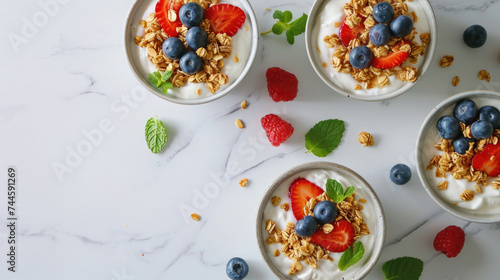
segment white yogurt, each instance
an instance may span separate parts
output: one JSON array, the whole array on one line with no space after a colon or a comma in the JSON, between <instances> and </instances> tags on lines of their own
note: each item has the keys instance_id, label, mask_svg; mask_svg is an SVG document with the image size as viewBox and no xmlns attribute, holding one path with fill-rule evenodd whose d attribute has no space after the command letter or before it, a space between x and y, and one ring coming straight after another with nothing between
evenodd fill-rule
<instances>
[{"instance_id":1,"label":"white yogurt","mask_svg":"<svg viewBox=\"0 0 500 280\"><path fill-rule=\"evenodd\" d=\"M227 84L220 86L219 92L231 85L242 73L250 56L252 44L252 26L250 22L250 18L248 14L239 2L234 0L223 0L218 3L227 3L239 7L245 11L246 18L244 23L238 32L232 38L232 51L229 57L223 59L224 65L220 71L228 76L229 80ZM182 99L196 99L205 98L213 95L203 83L191 83L187 82L183 87L176 87L169 89L167 95ZM141 73L146 80L149 73L158 71L147 57L147 49L136 46L132 50L133 54L137 59L137 65L142 70ZM149 14L154 12L157 1L151 1L150 5L144 10L141 19L145 19ZM144 36L144 29L139 27L137 21L137 26L131 30L133 36ZM197 89L200 89L200 94L197 93ZM237 58L237 63L235 60L235 55Z\"/></svg>"},{"instance_id":2,"label":"white yogurt","mask_svg":"<svg viewBox=\"0 0 500 280\"><path fill-rule=\"evenodd\" d=\"M389 77L390 85L381 88L377 88L354 90L355 86L359 84L350 74L346 73L338 72L332 67L331 62L332 55L335 48L327 48L326 44L323 40L326 36L339 33L339 28L333 26L335 22L342 22L346 16L343 9L344 4L349 1L344 0L330 0L325 3L324 7L320 8L312 29L312 50L313 56L322 73L337 86L345 90L354 94L365 95L381 95L389 93L401 88L412 87L411 83L401 81L393 75ZM418 19L414 26L418 33L414 40L421 45L420 34L430 32L430 25L423 7L418 3L421 1L414 1L410 2L406 1L410 13L414 11ZM420 55L417 64L412 64L408 61L402 64L403 67L412 66L420 70L424 62L424 57ZM323 66L326 62L326 67Z\"/></svg>"},{"instance_id":3,"label":"white yogurt","mask_svg":"<svg viewBox=\"0 0 500 280\"><path fill-rule=\"evenodd\" d=\"M426 170L425 173L429 181L435 189L435 193L445 201L469 212L477 214L500 214L500 190L495 190L490 186L482 187L483 192L479 193L475 192L473 200L468 201L464 201L460 198L460 194L467 189L474 190L475 182L469 182L465 179L455 180L449 172L447 177L435 177L436 167L431 170ZM422 148L424 149L423 154L424 163L428 164L433 157L444 153L435 149L433 145L440 143L441 139L436 128L437 123L434 123L432 127L427 131L425 142ZM495 106L496 108L500 108L500 100L488 98L469 98L477 104L478 108L487 105ZM444 180L448 181L448 186L447 190L438 190L437 185ZM440 116L453 115L453 110L455 103ZM488 183L492 181L499 178L489 178Z\"/></svg>"},{"instance_id":4,"label":"white yogurt","mask_svg":"<svg viewBox=\"0 0 500 280\"><path fill-rule=\"evenodd\" d=\"M363 208L362 212L364 220L371 232L370 234L361 236L357 241L361 241L365 249L364 257L358 263L344 271L338 270L338 261L343 253L329 253L334 260L333 262L323 259L318 261L318 266L315 270L303 262L303 269L292 278L297 279L340 279L355 272L365 265L370 258L372 253L375 241L376 215L373 202L369 200L369 195L361 187L357 187L355 183L350 181L344 176L337 172L330 170L321 170L317 169L300 172L284 181L271 196L277 196L281 198L281 204L286 202L290 205L289 192L289 186L296 178L301 177L306 179L320 187L325 189L327 179L336 179L345 189L351 185L355 186L356 200L363 198L367 200L367 203L363 203ZM292 210L285 211L278 206L274 206L269 200L264 208L264 222L270 219L274 221L279 229L285 230L287 222L297 222ZM281 250L282 244L278 244L266 245L266 251L272 264L286 276L293 262L293 261L282 254L275 258L272 252L276 249ZM264 238L267 238L268 234L263 224L262 229Z\"/></svg>"}]
</instances>

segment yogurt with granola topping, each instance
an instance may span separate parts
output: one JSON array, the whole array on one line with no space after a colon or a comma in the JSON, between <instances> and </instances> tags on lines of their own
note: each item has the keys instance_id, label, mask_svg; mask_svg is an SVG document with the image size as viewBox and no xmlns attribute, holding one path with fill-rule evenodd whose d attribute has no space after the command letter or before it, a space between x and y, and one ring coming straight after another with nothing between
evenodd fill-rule
<instances>
[{"instance_id":1,"label":"yogurt with granola topping","mask_svg":"<svg viewBox=\"0 0 500 280\"><path fill-rule=\"evenodd\" d=\"M287 211L280 208L281 204L288 203L290 206L289 190L290 184L299 177L304 178L322 188L325 189L327 179L334 179L341 183L345 190L348 186L355 186L355 200L366 199L367 203L362 203L363 207L362 213L364 221L370 230L370 234L361 236L357 241L361 241L365 249L364 256L359 262L343 271L338 270L338 261L343 253L329 253L334 262L324 259L318 260L316 269L311 268L308 264L302 263L303 268L292 277L294 279L341 279L341 277L348 277L353 275L373 260L379 252L373 251L381 249L377 244L377 239L383 238L376 230L376 224L382 213L377 212L378 207L370 198L370 194L361 186L365 183L353 176L336 171L320 169L315 169L300 172L283 181L271 196L279 196L281 199L280 205L276 206L269 200L265 206L263 216L264 225L262 225L262 231L265 239L269 235L265 228L265 221L270 220L275 222L277 227L283 230L289 222L295 223L296 219L291 208ZM281 250L282 245L278 242L277 244L265 245L267 254L271 262L282 274L287 275L290 268L294 261L283 255L283 253L276 257L272 254L275 249Z\"/></svg>"},{"instance_id":2,"label":"yogurt with granola topping","mask_svg":"<svg viewBox=\"0 0 500 280\"><path fill-rule=\"evenodd\" d=\"M339 72L333 68L331 63L333 52L336 48L327 48L326 44L323 40L326 36L339 33L339 27L335 27L335 23L341 23L346 16L343 7L347 0L326 0L318 10L316 18L314 19L310 37L311 43L309 52L317 71L322 72L324 78L328 79L336 86L353 95L364 96L373 96L389 94L397 90L403 91L412 87L414 83L404 82L392 75L388 77L390 84L381 88L376 87L368 89L358 82L348 73ZM427 15L428 11L432 11L428 2L420 1L406 1L409 13L414 12L417 16L417 20L414 24L414 28L419 33L415 37L415 42L421 45L423 43L418 35L431 32L431 25L430 20ZM408 60L401 65L402 67L411 66L416 68L421 72L423 68L425 57L425 53L424 56L419 56L416 64L412 64ZM427 46L426 53L431 44L435 44L431 38L431 42ZM361 85L361 89L354 90L357 85Z\"/></svg>"},{"instance_id":3,"label":"yogurt with granola topping","mask_svg":"<svg viewBox=\"0 0 500 280\"><path fill-rule=\"evenodd\" d=\"M222 73L228 76L229 81L226 85L221 85L218 91L213 94L205 85L205 83L194 83L186 82L184 86L180 87L176 87L169 89L167 95L175 98L184 99L202 99L215 95L233 85L244 73L247 69L248 60L253 59L252 48L253 38L256 31L252 30L252 25L250 20L250 16L244 5L239 0L223 0L218 3L225 3L240 7L245 12L246 18L244 23L238 32L232 38L232 50L229 57L223 58L224 64L221 70ZM158 71L149 59L147 55L147 48L143 48L136 46L131 49L131 55L134 59L141 75L147 80L148 73ZM138 21L146 18L150 13L154 13L157 0L145 1L150 4L141 6L135 16L139 20L133 21L134 25L130 27L131 37L144 36L144 29L138 25Z\"/></svg>"}]
</instances>

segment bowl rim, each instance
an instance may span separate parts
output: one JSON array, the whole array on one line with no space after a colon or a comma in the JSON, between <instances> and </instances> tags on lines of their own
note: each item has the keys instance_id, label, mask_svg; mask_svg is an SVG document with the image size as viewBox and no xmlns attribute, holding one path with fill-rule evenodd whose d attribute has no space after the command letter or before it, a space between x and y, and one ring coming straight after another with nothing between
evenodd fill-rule
<instances>
[{"instance_id":1,"label":"bowl rim","mask_svg":"<svg viewBox=\"0 0 500 280\"><path fill-rule=\"evenodd\" d=\"M500 222L500 214L491 215L487 214L475 214L457 207L452 207L452 205L441 198L434 190L434 188L429 185L426 174L426 170L428 163L423 162L422 157L422 148L425 142L425 136L429 128L440 115L454 103L462 99L467 98L495 97L495 98L500 100L500 92L480 89L462 92L451 96L442 101L431 110L424 120L420 128L417 138L415 152L417 172L422 186L429 196L443 209L447 212L458 218L468 221L480 223L495 223Z\"/></svg>"},{"instance_id":2,"label":"bowl rim","mask_svg":"<svg viewBox=\"0 0 500 280\"><path fill-rule=\"evenodd\" d=\"M351 98L364 101L381 101L396 97L406 92L415 87L416 84L420 82L431 65L433 60L437 44L437 23L435 13L429 0L425 0L419 1L420 4L427 13L427 15L430 27L431 38L430 42L426 47L426 51L424 57L425 61L424 62L419 70L419 78L407 88L403 87L389 93L378 95L365 95L357 94L334 84L322 71L320 66L316 64L313 54L312 54L315 49L312 45L313 41L309 39L313 36L312 31L317 15L324 3L332 0L315 0L310 10L308 19L306 23L305 38L306 52L309 60L314 70L323 82L336 92Z\"/></svg>"},{"instance_id":3,"label":"bowl rim","mask_svg":"<svg viewBox=\"0 0 500 280\"><path fill-rule=\"evenodd\" d=\"M157 0L135 0L130 9L125 22L124 35L124 48L128 66L138 81L149 91L160 98L177 104L190 105L204 104L218 99L226 95L240 85L249 73L254 63L257 53L259 42L258 27L258 23L252 6L248 0L234 0L242 3L243 8L250 19L250 23L252 28L252 44L249 57L245 66L241 74L237 77L235 81L222 91L216 93L208 97L196 99L184 99L177 97L164 94L152 87L146 79L140 74L140 70L136 63L132 63L131 47L136 46L133 40L130 28L135 25L132 20L140 5L146 2L151 2Z\"/></svg>"},{"instance_id":4,"label":"bowl rim","mask_svg":"<svg viewBox=\"0 0 500 280\"><path fill-rule=\"evenodd\" d=\"M375 241L373 249L370 258L366 264L348 278L342 279L361 279L366 276L377 263L381 255L385 243L386 225L384 211L381 203L375 191L371 186L364 178L354 171L347 167L336 163L324 161L313 161L304 163L296 166L286 171L273 181L263 195L257 211L256 227L256 235L260 253L267 265L276 276L282 280L289 280L295 279L280 272L271 262L269 257L266 252L266 246L262 232L264 219L263 214L267 203L270 199L275 189L279 187L281 183L298 173L309 170L319 169L330 170L338 172L346 172L361 182L363 186L373 203L376 213L374 216L376 220L376 228L370 232L377 233L378 237Z\"/></svg>"}]
</instances>

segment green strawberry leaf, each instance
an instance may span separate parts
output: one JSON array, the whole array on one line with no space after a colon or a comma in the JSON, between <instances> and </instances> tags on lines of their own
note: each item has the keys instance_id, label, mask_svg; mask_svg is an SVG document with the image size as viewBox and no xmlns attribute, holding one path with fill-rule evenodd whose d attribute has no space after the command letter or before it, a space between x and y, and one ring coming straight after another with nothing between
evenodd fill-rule
<instances>
[{"instance_id":1,"label":"green strawberry leaf","mask_svg":"<svg viewBox=\"0 0 500 280\"><path fill-rule=\"evenodd\" d=\"M355 264L360 260L361 260L364 254L365 250L363 244L360 242L356 242L343 253L339 260L338 264L339 270L344 271L349 267Z\"/></svg>"},{"instance_id":2,"label":"green strawberry leaf","mask_svg":"<svg viewBox=\"0 0 500 280\"><path fill-rule=\"evenodd\" d=\"M345 127L343 120L333 119L328 120L320 121L312 128L308 132L305 137L305 145L308 151L319 157L324 157L331 153L339 144L342 138Z\"/></svg>"},{"instance_id":3,"label":"green strawberry leaf","mask_svg":"<svg viewBox=\"0 0 500 280\"><path fill-rule=\"evenodd\" d=\"M166 143L167 139L167 133L165 128L162 122L157 118L151 118L147 121L145 129L145 135L147 144L149 149L155 154L160 152L164 147Z\"/></svg>"},{"instance_id":4,"label":"green strawberry leaf","mask_svg":"<svg viewBox=\"0 0 500 280\"><path fill-rule=\"evenodd\" d=\"M423 270L423 261L417 258L411 257L402 257L390 260L385 263L382 268L386 280L418 280Z\"/></svg>"}]
</instances>

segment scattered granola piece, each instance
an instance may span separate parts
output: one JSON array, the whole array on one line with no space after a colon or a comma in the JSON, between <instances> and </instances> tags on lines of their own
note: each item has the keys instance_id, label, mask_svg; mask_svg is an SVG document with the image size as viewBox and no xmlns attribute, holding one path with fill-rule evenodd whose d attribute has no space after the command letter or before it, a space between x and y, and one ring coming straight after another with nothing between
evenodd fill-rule
<instances>
[{"instance_id":1,"label":"scattered granola piece","mask_svg":"<svg viewBox=\"0 0 500 280\"><path fill-rule=\"evenodd\" d=\"M191 216L192 219L196 221L199 221L200 220L200 216L198 214L194 213L192 213Z\"/></svg>"},{"instance_id":2,"label":"scattered granola piece","mask_svg":"<svg viewBox=\"0 0 500 280\"><path fill-rule=\"evenodd\" d=\"M242 187L245 187L247 185L248 181L248 180L247 178L243 178L239 181L239 185Z\"/></svg>"},{"instance_id":3,"label":"scattered granola piece","mask_svg":"<svg viewBox=\"0 0 500 280\"><path fill-rule=\"evenodd\" d=\"M474 188L477 193L481 193L483 192L482 188L480 184L476 183L474 186Z\"/></svg>"},{"instance_id":4,"label":"scattered granola piece","mask_svg":"<svg viewBox=\"0 0 500 280\"><path fill-rule=\"evenodd\" d=\"M233 57L233 61L235 62L239 62L239 59L237 55L235 54Z\"/></svg>"},{"instance_id":5,"label":"scattered granola piece","mask_svg":"<svg viewBox=\"0 0 500 280\"><path fill-rule=\"evenodd\" d=\"M246 100L243 100L240 105L240 106L242 109L246 109L248 105Z\"/></svg>"},{"instance_id":6,"label":"scattered granola piece","mask_svg":"<svg viewBox=\"0 0 500 280\"><path fill-rule=\"evenodd\" d=\"M264 9L267 11L270 11L270 9L268 8Z\"/></svg>"},{"instance_id":7,"label":"scattered granola piece","mask_svg":"<svg viewBox=\"0 0 500 280\"><path fill-rule=\"evenodd\" d=\"M437 188L440 190L446 190L448 187L448 181L442 181L438 184Z\"/></svg>"},{"instance_id":8,"label":"scattered granola piece","mask_svg":"<svg viewBox=\"0 0 500 280\"><path fill-rule=\"evenodd\" d=\"M341 24L340 22L334 22L334 26L335 28L339 28Z\"/></svg>"},{"instance_id":9,"label":"scattered granola piece","mask_svg":"<svg viewBox=\"0 0 500 280\"><path fill-rule=\"evenodd\" d=\"M290 205L288 203L284 203L279 207L285 211L288 211L290 207Z\"/></svg>"},{"instance_id":10,"label":"scattered granola piece","mask_svg":"<svg viewBox=\"0 0 500 280\"><path fill-rule=\"evenodd\" d=\"M487 80L485 81L490 82L491 78L491 76L489 72L485 70L480 70L478 74L478 78L481 80Z\"/></svg>"},{"instance_id":11,"label":"scattered granola piece","mask_svg":"<svg viewBox=\"0 0 500 280\"><path fill-rule=\"evenodd\" d=\"M452 80L452 85L456 87L459 83L460 82L460 78L457 76L455 76Z\"/></svg>"},{"instance_id":12,"label":"scattered granola piece","mask_svg":"<svg viewBox=\"0 0 500 280\"><path fill-rule=\"evenodd\" d=\"M464 190L460 195L460 198L465 201L469 201L473 199L474 197L474 192L472 190L468 189Z\"/></svg>"},{"instance_id":13,"label":"scattered granola piece","mask_svg":"<svg viewBox=\"0 0 500 280\"><path fill-rule=\"evenodd\" d=\"M273 196L271 199L271 201L274 206L278 206L280 204L281 200L281 198L277 196Z\"/></svg>"},{"instance_id":14,"label":"scattered granola piece","mask_svg":"<svg viewBox=\"0 0 500 280\"><path fill-rule=\"evenodd\" d=\"M500 180L495 180L491 183L491 187L496 190L500 189Z\"/></svg>"},{"instance_id":15,"label":"scattered granola piece","mask_svg":"<svg viewBox=\"0 0 500 280\"><path fill-rule=\"evenodd\" d=\"M201 91L198 87L196 90L197 95L201 95Z\"/></svg>"},{"instance_id":16,"label":"scattered granola piece","mask_svg":"<svg viewBox=\"0 0 500 280\"><path fill-rule=\"evenodd\" d=\"M374 144L374 140L371 134L363 131L363 132L360 133L358 137L358 142L364 146L364 147L369 146L373 146Z\"/></svg>"},{"instance_id":17,"label":"scattered granola piece","mask_svg":"<svg viewBox=\"0 0 500 280\"><path fill-rule=\"evenodd\" d=\"M362 88L362 86L358 84L356 84L354 88L356 90L361 90Z\"/></svg>"},{"instance_id":18,"label":"scattered granola piece","mask_svg":"<svg viewBox=\"0 0 500 280\"><path fill-rule=\"evenodd\" d=\"M361 203L367 203L366 199L364 199L362 198L358 200L360 204Z\"/></svg>"},{"instance_id":19,"label":"scattered granola piece","mask_svg":"<svg viewBox=\"0 0 500 280\"><path fill-rule=\"evenodd\" d=\"M327 63L325 62L323 62L322 65L325 69L327 67Z\"/></svg>"},{"instance_id":20,"label":"scattered granola piece","mask_svg":"<svg viewBox=\"0 0 500 280\"><path fill-rule=\"evenodd\" d=\"M444 68L451 66L454 60L454 57L450 55L445 55L440 61L440 65L443 69Z\"/></svg>"},{"instance_id":21,"label":"scattered granola piece","mask_svg":"<svg viewBox=\"0 0 500 280\"><path fill-rule=\"evenodd\" d=\"M273 252L273 256L277 257L280 256L280 252L279 249L275 249Z\"/></svg>"},{"instance_id":22,"label":"scattered granola piece","mask_svg":"<svg viewBox=\"0 0 500 280\"><path fill-rule=\"evenodd\" d=\"M241 129L244 128L244 124L243 123L240 119L236 119L235 123L237 127Z\"/></svg>"}]
</instances>

